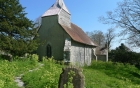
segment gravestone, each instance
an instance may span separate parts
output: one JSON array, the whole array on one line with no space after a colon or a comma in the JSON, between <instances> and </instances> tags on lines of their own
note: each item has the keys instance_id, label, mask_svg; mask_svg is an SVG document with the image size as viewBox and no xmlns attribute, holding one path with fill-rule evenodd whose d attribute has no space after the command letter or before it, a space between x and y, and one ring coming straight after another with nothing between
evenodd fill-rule
<instances>
[{"instance_id":1,"label":"gravestone","mask_svg":"<svg viewBox=\"0 0 140 88\"><path fill-rule=\"evenodd\" d=\"M69 67L63 68L62 69L63 71L60 75L58 88L64 88L64 85L67 85L69 79L69 75L68 75L71 71L74 72L73 79L72 78L72 83L74 87L75 88L84 88L85 83L84 79L84 75L82 73L82 69L70 66Z\"/></svg>"}]
</instances>

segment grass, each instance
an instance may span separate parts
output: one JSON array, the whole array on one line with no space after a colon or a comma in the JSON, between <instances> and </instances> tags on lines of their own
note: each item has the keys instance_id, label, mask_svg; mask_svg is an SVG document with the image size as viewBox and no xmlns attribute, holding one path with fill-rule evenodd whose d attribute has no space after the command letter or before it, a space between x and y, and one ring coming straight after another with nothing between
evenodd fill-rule
<instances>
[{"instance_id":1,"label":"grass","mask_svg":"<svg viewBox=\"0 0 140 88\"><path fill-rule=\"evenodd\" d=\"M63 65L57 64L56 63L53 59L43 59L43 62L37 62L37 58L36 54L31 56L24 59L20 59L17 57L19 59L14 59L13 62L11 62L4 60L0 59L0 88L18 88L17 84L14 81L15 77L21 74L24 74L22 78L22 79L25 83L25 88L58 88L58 84L60 73L61 75ZM139 69L132 65L126 64L109 62L93 61L91 65L92 66L87 66L83 67L83 73L85 77L85 88L140 88L140 69ZM37 68L39 69L34 70L31 72L29 72L30 69L34 69ZM39 66L39 63L45 65Z\"/></svg>"},{"instance_id":2,"label":"grass","mask_svg":"<svg viewBox=\"0 0 140 88\"><path fill-rule=\"evenodd\" d=\"M85 78L86 88L140 88L140 73L139 69L134 66L127 64L125 64L125 65L121 63L103 62L100 61L98 62L93 61L91 66L87 67L85 67L83 68L83 72L85 76Z\"/></svg>"},{"instance_id":3,"label":"grass","mask_svg":"<svg viewBox=\"0 0 140 88\"><path fill-rule=\"evenodd\" d=\"M35 64L34 60L29 58L19 59L17 59L12 62L10 62L6 60L3 60L0 56L0 88L18 88L18 87L14 80L16 76L17 76L28 71L30 69L36 68L37 66L37 64Z\"/></svg>"},{"instance_id":4,"label":"grass","mask_svg":"<svg viewBox=\"0 0 140 88\"><path fill-rule=\"evenodd\" d=\"M26 88L58 88L59 77L62 71L62 65L58 64L56 64L56 63L53 59L49 58L51 59L46 60L48 59L43 59L45 60L41 63L44 64L41 68L38 69L33 71L33 72L26 73L23 77L24 78L22 78L25 83Z\"/></svg>"},{"instance_id":5,"label":"grass","mask_svg":"<svg viewBox=\"0 0 140 88\"><path fill-rule=\"evenodd\" d=\"M58 82L60 74L62 71L62 69L63 65L57 64L56 63L53 59L48 59L44 58L43 62L38 62L38 58L37 55L32 55L25 58L14 57L16 58L11 62L8 61L3 59L0 57L0 88L19 88L14 80L16 79L14 78L22 74L23 74L22 79L25 83L25 88L57 88L58 86ZM28 71L31 70L33 71ZM41 65L43 66L40 66Z\"/></svg>"}]
</instances>

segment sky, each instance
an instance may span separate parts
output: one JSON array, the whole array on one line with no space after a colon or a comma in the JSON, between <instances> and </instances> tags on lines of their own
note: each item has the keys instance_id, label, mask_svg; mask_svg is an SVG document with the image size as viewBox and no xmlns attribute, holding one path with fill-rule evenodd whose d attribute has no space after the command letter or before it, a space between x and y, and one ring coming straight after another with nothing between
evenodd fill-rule
<instances>
[{"instance_id":1,"label":"sky","mask_svg":"<svg viewBox=\"0 0 140 88\"><path fill-rule=\"evenodd\" d=\"M98 20L100 16L105 16L107 11L111 11L115 9L117 6L117 2L123 1L121 0L64 0L64 2L69 11L70 11L71 15L71 22L77 25L82 28L85 32L88 31L90 32L96 30L100 30L104 32L105 31L111 27L111 25L106 25L101 22L98 21L100 20ZM23 7L26 7L25 12L27 12L27 17L32 20L34 21L34 20L40 16L55 3L56 0L19 0Z\"/></svg>"},{"instance_id":2,"label":"sky","mask_svg":"<svg viewBox=\"0 0 140 88\"><path fill-rule=\"evenodd\" d=\"M64 2L66 6L71 14L71 22L75 24L81 28L86 32L91 32L95 30L99 30L103 32L106 32L107 30L108 29L112 27L112 26L107 24L103 24L103 23L99 21L99 17L104 16L106 16L106 14L108 11L112 11L117 8L117 3L122 1L124 0L64 0ZM19 0L22 6L25 7L25 11L27 14L26 16L31 20L35 21L38 17L42 15L54 4L56 0ZM121 42L119 38L116 38L114 42L113 40L113 44L112 49L114 49L119 46L122 41ZM118 32L118 29L117 30Z\"/></svg>"}]
</instances>

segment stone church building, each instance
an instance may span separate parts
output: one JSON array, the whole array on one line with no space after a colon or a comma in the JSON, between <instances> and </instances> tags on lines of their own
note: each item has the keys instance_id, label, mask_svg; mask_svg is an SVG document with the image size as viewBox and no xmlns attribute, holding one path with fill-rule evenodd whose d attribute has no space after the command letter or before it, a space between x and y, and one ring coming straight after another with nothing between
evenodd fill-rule
<instances>
[{"instance_id":1,"label":"stone church building","mask_svg":"<svg viewBox=\"0 0 140 88\"><path fill-rule=\"evenodd\" d=\"M40 27L38 31L39 37L41 44L38 48L37 51L38 56L39 54L39 58L42 58L43 56L52 57L52 56L57 60L62 60L66 62L71 62L74 64L84 65L85 64L90 65L91 61L92 57L93 59L93 53L94 55L93 49L95 49L96 45L91 40L84 32L81 28L76 25L72 23L71 23L70 19L71 15L69 11L62 0L56 0L56 1L42 16L42 22Z\"/></svg>"}]
</instances>

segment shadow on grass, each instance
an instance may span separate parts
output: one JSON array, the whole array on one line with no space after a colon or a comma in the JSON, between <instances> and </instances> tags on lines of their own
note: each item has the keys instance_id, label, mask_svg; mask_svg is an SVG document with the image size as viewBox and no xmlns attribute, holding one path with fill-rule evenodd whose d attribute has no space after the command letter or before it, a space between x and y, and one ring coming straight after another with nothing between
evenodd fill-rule
<instances>
[{"instance_id":1,"label":"shadow on grass","mask_svg":"<svg viewBox=\"0 0 140 88\"><path fill-rule=\"evenodd\" d=\"M132 77L130 77L130 80L132 80L132 82L136 84L140 84L140 74L139 74L135 72L130 72L131 75L132 73Z\"/></svg>"},{"instance_id":2,"label":"shadow on grass","mask_svg":"<svg viewBox=\"0 0 140 88\"><path fill-rule=\"evenodd\" d=\"M136 65L136 66L140 71L140 65Z\"/></svg>"},{"instance_id":3,"label":"shadow on grass","mask_svg":"<svg viewBox=\"0 0 140 88\"><path fill-rule=\"evenodd\" d=\"M135 77L139 78L140 80L140 74L139 74L135 72L130 73ZM139 83L140 83L140 82L139 81Z\"/></svg>"}]
</instances>

